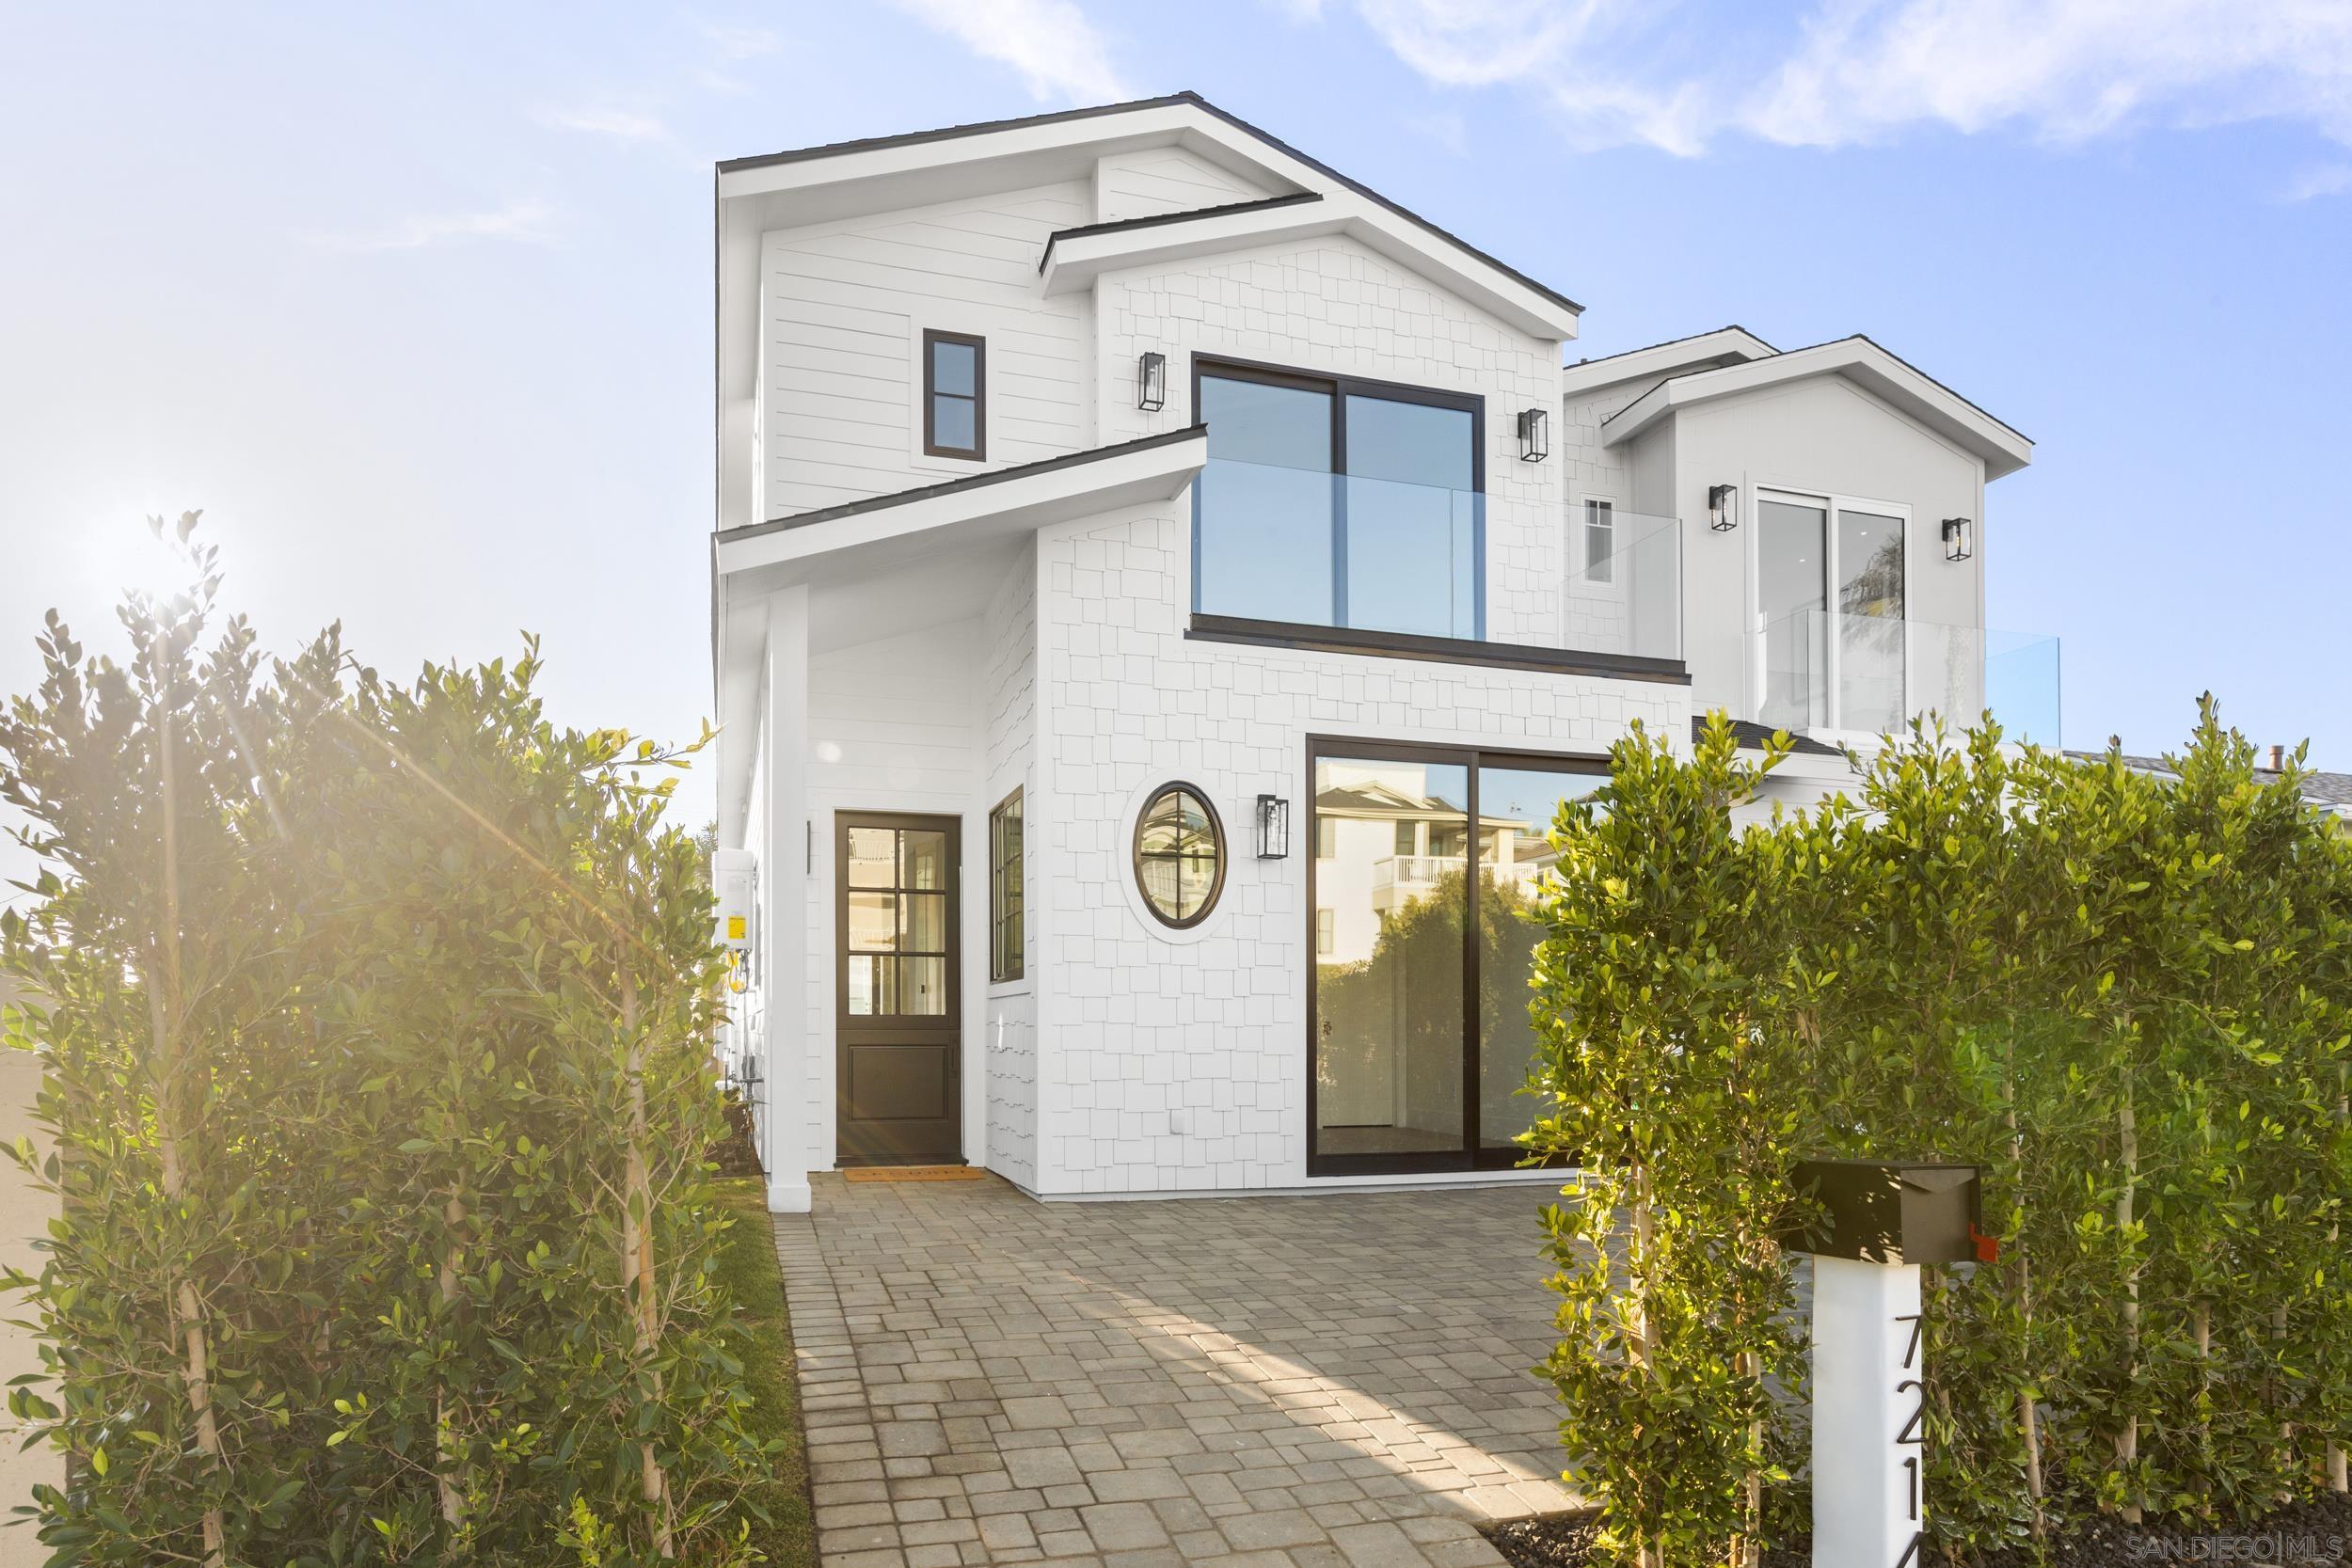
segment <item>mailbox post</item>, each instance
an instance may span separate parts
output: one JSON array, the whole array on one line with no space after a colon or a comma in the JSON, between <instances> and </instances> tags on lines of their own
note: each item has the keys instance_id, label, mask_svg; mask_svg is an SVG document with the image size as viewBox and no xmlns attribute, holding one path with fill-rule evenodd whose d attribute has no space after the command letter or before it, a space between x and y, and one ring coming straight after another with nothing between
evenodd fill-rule
<instances>
[{"instance_id":1,"label":"mailbox post","mask_svg":"<svg viewBox=\"0 0 2352 1568\"><path fill-rule=\"evenodd\" d=\"M1980 1182L1978 1166L1818 1159L1800 1163L1793 1174L1796 1189L1820 1206L1818 1216L1789 1243L1814 1258L1812 1321L1813 1568L1917 1568L1922 1554L1924 1369L1921 1337L1921 1266L1979 1259Z\"/></svg>"}]
</instances>

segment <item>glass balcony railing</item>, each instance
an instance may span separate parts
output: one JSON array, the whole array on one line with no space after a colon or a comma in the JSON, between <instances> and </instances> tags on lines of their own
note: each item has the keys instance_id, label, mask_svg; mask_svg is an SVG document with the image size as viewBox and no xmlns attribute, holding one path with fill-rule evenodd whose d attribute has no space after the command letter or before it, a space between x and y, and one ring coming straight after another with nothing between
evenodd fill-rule
<instances>
[{"instance_id":1,"label":"glass balcony railing","mask_svg":"<svg viewBox=\"0 0 2352 1568\"><path fill-rule=\"evenodd\" d=\"M1571 566L1565 589L1563 646L1581 652L1674 660L1683 659L1681 529L1678 519L1619 511L1611 514L1605 529L1596 528L1588 513L1571 515Z\"/></svg>"},{"instance_id":2,"label":"glass balcony railing","mask_svg":"<svg viewBox=\"0 0 2352 1568\"><path fill-rule=\"evenodd\" d=\"M1750 657L1756 721L1791 731L1840 731L1879 735L1899 730L1914 717L1938 712L1956 729L1972 725L1988 709L2010 739L2056 746L2059 741L2059 642L2056 638L1864 614L1807 610L1771 622L1755 637Z\"/></svg>"},{"instance_id":3,"label":"glass balcony railing","mask_svg":"<svg viewBox=\"0 0 2352 1568\"><path fill-rule=\"evenodd\" d=\"M1194 610L1200 613L1271 622L1460 639L1484 639L1485 496L1479 492L1212 457L1194 486Z\"/></svg>"}]
</instances>

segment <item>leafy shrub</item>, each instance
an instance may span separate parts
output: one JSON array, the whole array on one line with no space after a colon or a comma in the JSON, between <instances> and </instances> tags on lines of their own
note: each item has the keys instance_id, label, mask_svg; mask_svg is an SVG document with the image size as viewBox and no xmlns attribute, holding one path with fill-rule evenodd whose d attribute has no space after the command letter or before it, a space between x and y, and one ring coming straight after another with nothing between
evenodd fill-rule
<instances>
[{"instance_id":1,"label":"leafy shrub","mask_svg":"<svg viewBox=\"0 0 2352 1568\"><path fill-rule=\"evenodd\" d=\"M45 680L0 722L0 790L33 822L24 838L47 862L35 905L0 924L0 958L42 998L10 1022L13 1039L49 1053L40 1115L58 1145L39 1171L62 1206L39 1278L20 1276L42 1328L47 1382L10 1398L69 1456L69 1481L36 1497L41 1534L59 1562L309 1564L738 1560L739 1493L758 1477L770 1446L747 1434L716 1258L728 1221L707 1180L723 1117L707 1051L717 990L707 895L693 845L660 820L671 785L644 780L685 757L621 733L559 730L540 711L535 647L513 665L430 669L404 687L345 658L336 632L265 672L242 622L215 627L214 557L191 546L198 589L125 609L131 661L88 657L53 615L41 641Z\"/></svg>"},{"instance_id":2,"label":"leafy shrub","mask_svg":"<svg viewBox=\"0 0 2352 1568\"><path fill-rule=\"evenodd\" d=\"M2352 1054L2352 839L2303 805L2293 779L2259 784L2249 745L2220 727L2208 702L2173 780L2002 743L1990 724L1955 744L1921 729L1867 763L1853 798L1740 831L1727 816L1778 755L1751 768L1719 721L1686 760L1640 734L1618 746L1610 788L1563 809L1534 1010L1546 1043L1536 1080L1551 1112L1530 1137L1538 1151L1585 1153L1584 1201L1550 1215L1564 1334L1549 1368L1575 1413L1562 1427L1574 1467L1602 1491L1619 1555L1656 1563L1750 1556L1774 1515L1759 1497L1801 1446L1794 1402L1804 1358L1790 1338L1793 1268L1770 1239L1794 1212L1788 1168L1806 1152L1973 1161L1987 1166L1986 1223L2001 1245L1998 1262L1935 1271L1927 1294L1930 1534L1949 1554L2052 1535L2085 1509L2243 1517L2321 1488L2344 1489L2343 1445L2352 1425L2352 1325L2339 1240L2352 1179L2345 1084Z\"/></svg>"}]
</instances>

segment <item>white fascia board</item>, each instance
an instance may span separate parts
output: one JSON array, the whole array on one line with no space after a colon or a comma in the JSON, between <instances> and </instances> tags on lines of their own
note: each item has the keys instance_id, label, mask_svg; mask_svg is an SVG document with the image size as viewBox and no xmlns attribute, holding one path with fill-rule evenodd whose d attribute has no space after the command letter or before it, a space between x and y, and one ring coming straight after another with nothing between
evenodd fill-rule
<instances>
[{"instance_id":1,"label":"white fascia board","mask_svg":"<svg viewBox=\"0 0 2352 1568\"><path fill-rule=\"evenodd\" d=\"M1865 338L1853 338L1778 355L1763 360L1669 378L1601 424L1603 446L1613 446L1629 439L1676 410L1812 376L1836 373L1984 460L1987 480L1999 478L2031 463L2033 442Z\"/></svg>"},{"instance_id":2,"label":"white fascia board","mask_svg":"<svg viewBox=\"0 0 2352 1568\"><path fill-rule=\"evenodd\" d=\"M717 568L726 599L826 576L884 568L944 544L941 531L952 531L959 542L1039 529L1052 523L1171 498L1181 493L1206 464L1206 431L1195 429L1173 440L1154 440L987 483L954 484L894 504L885 497L868 508L804 523L786 519L780 528L717 541Z\"/></svg>"},{"instance_id":3,"label":"white fascia board","mask_svg":"<svg viewBox=\"0 0 2352 1568\"><path fill-rule=\"evenodd\" d=\"M1745 362L1774 356L1779 351L1740 327L1728 327L1563 368L1563 397L1575 400L1625 382L1668 376L1700 368L1716 368L1726 360Z\"/></svg>"},{"instance_id":4,"label":"white fascia board","mask_svg":"<svg viewBox=\"0 0 2352 1568\"><path fill-rule=\"evenodd\" d=\"M1105 272L1171 265L1187 260L1343 233L1378 254L1474 303L1521 331L1544 339L1571 340L1578 332L1579 313L1473 259L1376 203L1340 187L1323 192L1319 201L1251 211L1206 213L1200 216L1055 240L1041 273L1043 291L1048 296L1085 290Z\"/></svg>"}]
</instances>

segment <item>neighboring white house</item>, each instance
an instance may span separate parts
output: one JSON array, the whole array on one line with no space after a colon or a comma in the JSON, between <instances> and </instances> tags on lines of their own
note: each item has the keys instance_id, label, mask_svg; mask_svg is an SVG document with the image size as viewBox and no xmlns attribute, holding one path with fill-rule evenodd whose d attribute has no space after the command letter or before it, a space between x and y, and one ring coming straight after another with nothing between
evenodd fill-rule
<instances>
[{"instance_id":1,"label":"neighboring white house","mask_svg":"<svg viewBox=\"0 0 2352 1568\"><path fill-rule=\"evenodd\" d=\"M1834 742L1932 708L1971 715L1985 702L2055 739L2056 645L1994 640L1983 629L1983 485L2030 460L2025 437L1865 338L1781 353L1737 327L1562 369L1581 307L1281 142L1190 95L739 160L718 168L718 515L713 557L721 842L755 890L731 1049L757 1103L773 1207L806 1207L809 1172L868 1162L972 1162L1048 1198L1494 1179L1515 1164L1530 1037L1516 985L1533 931L1511 911L1547 856L1540 832L1562 797L1597 784L1608 746L1636 721L1681 738L1708 707L1808 736L1783 789L1804 800L1845 774Z\"/></svg>"}]
</instances>

